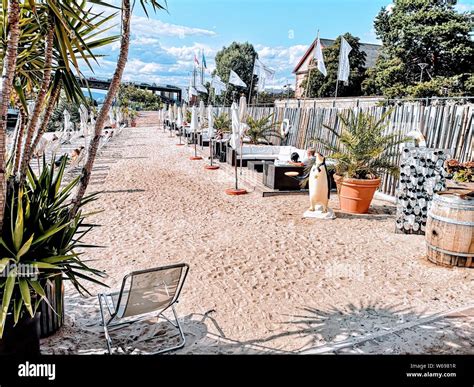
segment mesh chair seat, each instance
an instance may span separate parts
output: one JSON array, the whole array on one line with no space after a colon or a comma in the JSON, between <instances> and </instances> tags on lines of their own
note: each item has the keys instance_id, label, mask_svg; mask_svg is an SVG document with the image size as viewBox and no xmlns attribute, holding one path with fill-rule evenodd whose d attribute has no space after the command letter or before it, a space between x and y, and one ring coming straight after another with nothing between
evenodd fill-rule
<instances>
[{"instance_id":1,"label":"mesh chair seat","mask_svg":"<svg viewBox=\"0 0 474 387\"><path fill-rule=\"evenodd\" d=\"M112 342L108 334L107 328L112 326L121 324L118 320L129 317L155 313L169 321L162 313L171 307L176 320L176 325L171 323L178 328L182 337L182 343L178 347L174 347L168 350L179 348L184 345L184 335L178 321L174 308L174 304L178 302L178 299L189 269L187 264L174 265L147 270L133 272L125 276L122 282L121 291L112 293L99 295L99 302L104 329L106 336L109 352L111 352ZM103 302L111 315L108 321L105 320L104 315Z\"/></svg>"}]
</instances>

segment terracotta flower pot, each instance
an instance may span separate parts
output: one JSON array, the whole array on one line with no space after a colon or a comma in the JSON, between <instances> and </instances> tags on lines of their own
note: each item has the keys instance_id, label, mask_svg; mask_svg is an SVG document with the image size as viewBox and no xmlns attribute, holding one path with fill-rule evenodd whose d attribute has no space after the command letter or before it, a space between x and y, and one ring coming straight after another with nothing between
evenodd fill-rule
<instances>
[{"instance_id":1,"label":"terracotta flower pot","mask_svg":"<svg viewBox=\"0 0 474 387\"><path fill-rule=\"evenodd\" d=\"M367 213L368 211L374 195L381 182L380 178L374 179L358 179L344 178L338 175L334 175L334 179L336 183L340 203L340 207L342 211L350 213L363 214Z\"/></svg>"},{"instance_id":2,"label":"terracotta flower pot","mask_svg":"<svg viewBox=\"0 0 474 387\"><path fill-rule=\"evenodd\" d=\"M131 123L131 127L136 127L137 125L137 124L136 120L132 120Z\"/></svg>"}]
</instances>

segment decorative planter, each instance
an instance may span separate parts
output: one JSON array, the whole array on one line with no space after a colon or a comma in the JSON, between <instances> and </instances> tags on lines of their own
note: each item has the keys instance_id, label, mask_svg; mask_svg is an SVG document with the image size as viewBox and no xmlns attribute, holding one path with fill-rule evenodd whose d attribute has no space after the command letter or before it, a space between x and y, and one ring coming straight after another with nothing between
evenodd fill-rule
<instances>
[{"instance_id":1,"label":"decorative planter","mask_svg":"<svg viewBox=\"0 0 474 387\"><path fill-rule=\"evenodd\" d=\"M42 284L45 291L47 300L51 306L49 306L46 302L42 301L39 308L40 322L40 337L43 338L47 337L55 333L63 326L64 320L64 285L61 272L49 278Z\"/></svg>"},{"instance_id":2,"label":"decorative planter","mask_svg":"<svg viewBox=\"0 0 474 387\"><path fill-rule=\"evenodd\" d=\"M20 320L16 326L14 326L13 315L7 315L6 323L2 338L0 340L0 355L19 356L35 356L40 355L40 345L39 340L40 336L39 321L39 314L37 314L32 318L29 316Z\"/></svg>"},{"instance_id":3,"label":"decorative planter","mask_svg":"<svg viewBox=\"0 0 474 387\"><path fill-rule=\"evenodd\" d=\"M358 214L364 214L368 212L371 203L376 190L379 186L381 181L379 178L375 179L358 179L344 178L338 175L334 175L334 179L336 183L340 204L341 211Z\"/></svg>"},{"instance_id":4,"label":"decorative planter","mask_svg":"<svg viewBox=\"0 0 474 387\"><path fill-rule=\"evenodd\" d=\"M136 127L137 125L137 124L136 120L132 120L131 123L131 127Z\"/></svg>"}]
</instances>

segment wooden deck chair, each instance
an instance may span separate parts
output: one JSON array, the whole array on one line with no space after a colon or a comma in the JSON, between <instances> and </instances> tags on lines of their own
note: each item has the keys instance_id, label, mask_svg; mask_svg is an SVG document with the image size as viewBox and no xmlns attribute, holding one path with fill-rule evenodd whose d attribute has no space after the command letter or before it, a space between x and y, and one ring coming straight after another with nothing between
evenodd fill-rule
<instances>
[{"instance_id":1,"label":"wooden deck chair","mask_svg":"<svg viewBox=\"0 0 474 387\"><path fill-rule=\"evenodd\" d=\"M108 294L103 293L98 295L101 317L109 354L113 353L113 344L108 329L134 323L148 317L153 313L159 318L163 318L178 330L180 339L177 345L161 349L152 354L158 354L182 348L185 344L185 337L177 316L174 304L178 303L180 294L190 266L183 263L174 265L133 272L124 277L120 291ZM162 314L170 308L175 321L169 319ZM140 317L134 321L130 319ZM109 317L106 318L106 311Z\"/></svg>"}]
</instances>

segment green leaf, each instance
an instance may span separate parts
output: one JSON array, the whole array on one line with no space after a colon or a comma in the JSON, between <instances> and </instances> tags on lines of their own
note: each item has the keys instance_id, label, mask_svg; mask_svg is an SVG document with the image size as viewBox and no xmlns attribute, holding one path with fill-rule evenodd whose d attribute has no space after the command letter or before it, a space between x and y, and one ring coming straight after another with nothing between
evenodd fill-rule
<instances>
[{"instance_id":1,"label":"green leaf","mask_svg":"<svg viewBox=\"0 0 474 387\"><path fill-rule=\"evenodd\" d=\"M39 269L50 269L57 270L58 268L58 266L56 265L44 262L37 262L29 261L25 261L24 263L35 267Z\"/></svg>"},{"instance_id":2,"label":"green leaf","mask_svg":"<svg viewBox=\"0 0 474 387\"><path fill-rule=\"evenodd\" d=\"M31 317L34 317L33 310L31 303L31 296L30 291L27 280L23 279L19 279L19 285L20 291L25 307L28 311L29 312Z\"/></svg>"},{"instance_id":3,"label":"green leaf","mask_svg":"<svg viewBox=\"0 0 474 387\"><path fill-rule=\"evenodd\" d=\"M15 250L19 252L23 239L24 225L23 208L22 203L23 193L23 189L20 188L18 193L17 214L13 234L13 242Z\"/></svg>"},{"instance_id":4,"label":"green leaf","mask_svg":"<svg viewBox=\"0 0 474 387\"><path fill-rule=\"evenodd\" d=\"M18 323L20 316L23 304L23 299L15 299L14 302L13 306L14 310L14 324L16 325Z\"/></svg>"},{"instance_id":5,"label":"green leaf","mask_svg":"<svg viewBox=\"0 0 474 387\"><path fill-rule=\"evenodd\" d=\"M0 337L2 339L5 326L6 319L8 312L15 284L16 276L15 277L12 272L7 278L5 282L5 286L3 294L2 303L0 313Z\"/></svg>"},{"instance_id":6,"label":"green leaf","mask_svg":"<svg viewBox=\"0 0 474 387\"><path fill-rule=\"evenodd\" d=\"M21 248L17 254L16 257L16 258L18 262L20 258L28 252L32 244L34 236L34 233L28 240Z\"/></svg>"},{"instance_id":7,"label":"green leaf","mask_svg":"<svg viewBox=\"0 0 474 387\"><path fill-rule=\"evenodd\" d=\"M67 223L60 226L54 225L49 229L41 236L37 238L37 239L33 241L32 245L35 245L49 238L62 230L67 227L70 226L70 223Z\"/></svg>"},{"instance_id":8,"label":"green leaf","mask_svg":"<svg viewBox=\"0 0 474 387\"><path fill-rule=\"evenodd\" d=\"M2 273L8 265L10 261L14 261L14 259L10 258L3 258L1 259L0 260L0 273Z\"/></svg>"},{"instance_id":9,"label":"green leaf","mask_svg":"<svg viewBox=\"0 0 474 387\"><path fill-rule=\"evenodd\" d=\"M37 294L39 294L41 298L46 298L46 294L39 281L29 280L28 281L31 287L35 290Z\"/></svg>"}]
</instances>

